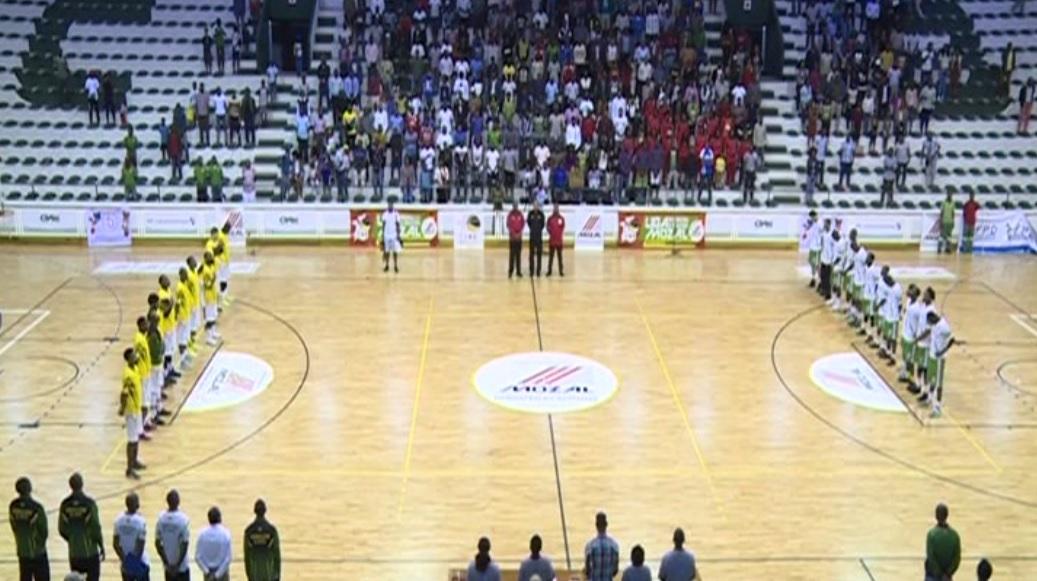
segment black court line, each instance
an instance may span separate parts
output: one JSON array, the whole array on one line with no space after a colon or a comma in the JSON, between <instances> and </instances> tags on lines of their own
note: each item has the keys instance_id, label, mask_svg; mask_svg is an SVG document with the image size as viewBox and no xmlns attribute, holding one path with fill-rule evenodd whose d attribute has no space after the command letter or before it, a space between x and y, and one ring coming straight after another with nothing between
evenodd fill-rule
<instances>
[{"instance_id":1,"label":"black court line","mask_svg":"<svg viewBox=\"0 0 1037 581\"><path fill-rule=\"evenodd\" d=\"M10 403L24 401L43 397L62 390L74 383L79 379L81 372L79 365L74 361L68 358L53 356L39 356L37 357L26 357L25 360L48 360L57 361L66 364L72 368L73 372L73 376L55 387L40 392L4 398L0 398L0 403Z\"/></svg>"},{"instance_id":2,"label":"black court line","mask_svg":"<svg viewBox=\"0 0 1037 581\"><path fill-rule=\"evenodd\" d=\"M551 444L555 479L565 552L567 569L572 570L571 554L567 531L567 522L564 507L564 500L561 482L556 440L552 414L548 414L548 422ZM537 333L538 347L540 351L544 351L538 301L536 291L536 286L533 274L530 271L530 281Z\"/></svg>"},{"instance_id":3,"label":"black court line","mask_svg":"<svg viewBox=\"0 0 1037 581\"><path fill-rule=\"evenodd\" d=\"M168 424L172 425L179 416L186 402L197 387L215 358L216 354L224 347L224 342L222 339L210 355L208 360L195 380L191 387L181 400L173 414L170 418Z\"/></svg>"},{"instance_id":4,"label":"black court line","mask_svg":"<svg viewBox=\"0 0 1037 581\"><path fill-rule=\"evenodd\" d=\"M996 368L996 376L1001 383L1010 389L1029 396L1037 397L1037 394L1025 389L1004 377L1003 373L1005 368L1014 365L1032 363L1037 363L1037 359L1017 359L1003 362Z\"/></svg>"},{"instance_id":5,"label":"black court line","mask_svg":"<svg viewBox=\"0 0 1037 581\"><path fill-rule=\"evenodd\" d=\"M978 283L1006 304L1027 318L1027 319L1034 320L1035 318L1032 313L1022 307L997 290L987 283L982 281Z\"/></svg>"},{"instance_id":6,"label":"black court line","mask_svg":"<svg viewBox=\"0 0 1037 581\"><path fill-rule=\"evenodd\" d=\"M920 427L925 427L925 423L903 397L899 393L885 378L877 367L871 361L865 352L861 350L856 341L851 341L851 346L865 361L874 372L885 382L887 387L901 402Z\"/></svg>"},{"instance_id":7,"label":"black court line","mask_svg":"<svg viewBox=\"0 0 1037 581\"><path fill-rule=\"evenodd\" d=\"M868 567L863 558L860 558L858 561L868 576L871 581L875 581L875 578Z\"/></svg>"},{"instance_id":8,"label":"black court line","mask_svg":"<svg viewBox=\"0 0 1037 581\"><path fill-rule=\"evenodd\" d=\"M125 425L120 422L100 422L78 421L43 421L38 419L25 422L9 421L0 422L0 426L14 426L20 429L36 429L52 427L84 428L91 427L101 427L105 428L112 427L117 427L121 428Z\"/></svg>"}]
</instances>

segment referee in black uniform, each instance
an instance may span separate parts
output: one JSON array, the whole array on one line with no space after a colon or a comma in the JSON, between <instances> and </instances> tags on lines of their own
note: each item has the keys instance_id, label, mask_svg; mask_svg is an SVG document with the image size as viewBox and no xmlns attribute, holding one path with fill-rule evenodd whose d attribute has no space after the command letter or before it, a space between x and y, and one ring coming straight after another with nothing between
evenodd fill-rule
<instances>
[{"instance_id":1,"label":"referee in black uniform","mask_svg":"<svg viewBox=\"0 0 1037 581\"><path fill-rule=\"evenodd\" d=\"M543 233L545 226L545 217L538 202L534 202L532 209L528 212L526 220L530 238L529 269L529 276L541 277L542 250L543 248Z\"/></svg>"}]
</instances>

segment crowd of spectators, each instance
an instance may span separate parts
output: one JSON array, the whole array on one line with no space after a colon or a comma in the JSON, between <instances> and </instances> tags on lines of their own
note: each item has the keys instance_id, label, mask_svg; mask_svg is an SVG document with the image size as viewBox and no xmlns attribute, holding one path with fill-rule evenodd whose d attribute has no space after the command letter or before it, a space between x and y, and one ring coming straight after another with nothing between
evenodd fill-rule
<instances>
[{"instance_id":1,"label":"crowd of spectators","mask_svg":"<svg viewBox=\"0 0 1037 581\"><path fill-rule=\"evenodd\" d=\"M688 3L645 1L622 2L490 0L478 10L470 0L418 0L387 9L384 2L367 2L363 9L347 2L346 24L336 40L337 54L313 68L302 62L300 98L294 110L297 145L284 153L280 170L282 195L311 193L347 199L349 187L371 186L377 199L387 185L401 188L404 201L510 200L517 189L541 200L569 201L587 192L606 200L659 201L663 189L712 196L712 189L742 186L750 192L763 161L759 48L751 35L725 26L718 46L707 46L705 8L701 0Z\"/></svg>"}]
</instances>

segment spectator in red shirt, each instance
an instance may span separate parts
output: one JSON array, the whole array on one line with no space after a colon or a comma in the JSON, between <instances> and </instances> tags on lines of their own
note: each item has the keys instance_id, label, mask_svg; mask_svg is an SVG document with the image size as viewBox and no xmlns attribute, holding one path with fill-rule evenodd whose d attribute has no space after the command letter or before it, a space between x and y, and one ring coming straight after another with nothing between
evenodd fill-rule
<instances>
[{"instance_id":1,"label":"spectator in red shirt","mask_svg":"<svg viewBox=\"0 0 1037 581\"><path fill-rule=\"evenodd\" d=\"M963 240L962 251L966 253L971 253L973 248L973 241L979 205L975 200L975 195L970 192L969 199L965 204L963 208Z\"/></svg>"},{"instance_id":2,"label":"spectator in red shirt","mask_svg":"<svg viewBox=\"0 0 1037 581\"><path fill-rule=\"evenodd\" d=\"M517 273L518 277L522 279L521 262L520 263L523 232L525 225L525 220L523 214L519 209L517 203L513 203L513 207L507 217L507 226L509 237L509 257L508 278L512 278L513 274Z\"/></svg>"},{"instance_id":3,"label":"spectator in red shirt","mask_svg":"<svg viewBox=\"0 0 1037 581\"><path fill-rule=\"evenodd\" d=\"M562 251L565 227L565 219L560 213L559 206L555 203L553 211L547 222L547 228L549 236L549 260L547 272L549 278L552 274L554 259L556 255L558 259L559 275L564 278L564 270L562 258Z\"/></svg>"}]
</instances>

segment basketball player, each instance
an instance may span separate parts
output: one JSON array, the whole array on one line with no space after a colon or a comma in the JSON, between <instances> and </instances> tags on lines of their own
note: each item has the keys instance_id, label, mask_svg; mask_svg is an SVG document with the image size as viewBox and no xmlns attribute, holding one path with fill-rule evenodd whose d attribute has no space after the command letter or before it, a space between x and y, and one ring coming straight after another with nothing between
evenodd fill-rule
<instances>
[{"instance_id":1,"label":"basketball player","mask_svg":"<svg viewBox=\"0 0 1037 581\"><path fill-rule=\"evenodd\" d=\"M865 319L869 326L866 331L867 339L867 344L871 347L877 347L879 343L879 326L877 312L878 293L881 276L881 267L876 263L874 253L869 253L867 264L865 298L866 304L865 315Z\"/></svg>"},{"instance_id":2,"label":"basketball player","mask_svg":"<svg viewBox=\"0 0 1037 581\"><path fill-rule=\"evenodd\" d=\"M147 316L148 329L147 335L150 357L151 381L153 386L158 416L162 417L170 415L169 411L164 408L163 401L166 397L165 392L167 385L164 378L162 367L165 355L165 347L159 327L160 318L157 309L152 309Z\"/></svg>"},{"instance_id":3,"label":"basketball player","mask_svg":"<svg viewBox=\"0 0 1037 581\"><path fill-rule=\"evenodd\" d=\"M190 309L188 350L192 356L197 355L196 339L197 333L201 327L202 316L201 295L201 284L198 272L198 266L194 256L189 256L186 260L187 268L189 297L190 299Z\"/></svg>"},{"instance_id":4,"label":"basketball player","mask_svg":"<svg viewBox=\"0 0 1037 581\"><path fill-rule=\"evenodd\" d=\"M382 224L383 246L383 261L384 263L383 272L388 272L389 268L389 256L392 255L394 273L399 273L398 264L398 255L403 246L402 243L401 220L399 213L394 207L394 202L390 199L386 210L382 213L381 220Z\"/></svg>"},{"instance_id":5,"label":"basketball player","mask_svg":"<svg viewBox=\"0 0 1037 581\"><path fill-rule=\"evenodd\" d=\"M880 350L880 356L885 358L890 366L897 364L895 359L898 330L900 320L902 295L903 291L901 286L893 277L887 265L883 269L883 282L884 296L882 300L882 316L884 329L883 338L884 343Z\"/></svg>"},{"instance_id":6,"label":"basketball player","mask_svg":"<svg viewBox=\"0 0 1037 581\"><path fill-rule=\"evenodd\" d=\"M820 257L824 242L823 237L828 234L830 226L830 219L825 219L823 232L818 222L816 210L811 210L808 215L808 221L806 233L808 252L808 261L811 271L811 279L808 287L813 288L819 283L820 269Z\"/></svg>"},{"instance_id":7,"label":"basketball player","mask_svg":"<svg viewBox=\"0 0 1037 581\"><path fill-rule=\"evenodd\" d=\"M155 388L152 382L150 349L147 336L148 325L146 317L142 316L136 320L137 331L134 336L134 349L136 353L137 365L136 370L141 381L143 397L141 408L142 412L141 427L144 432L151 431L156 423L156 408L154 404L154 397L152 392Z\"/></svg>"},{"instance_id":8,"label":"basketball player","mask_svg":"<svg viewBox=\"0 0 1037 581\"><path fill-rule=\"evenodd\" d=\"M809 259L811 265L812 273L811 287L815 286L815 270L819 282L817 286L819 294L825 299L827 304L833 304L832 287L832 275L835 258L835 250L838 233L831 230L830 220L826 219L822 232L815 222L811 225L810 236L815 236L821 241L821 248L819 254L811 249ZM811 217L816 216L816 212L811 211Z\"/></svg>"},{"instance_id":9,"label":"basketball player","mask_svg":"<svg viewBox=\"0 0 1037 581\"><path fill-rule=\"evenodd\" d=\"M938 418L942 413L942 396L946 353L956 342L949 324L947 320L934 311L930 311L926 316L928 328L923 331L921 336L929 339L929 350L927 364L927 378L928 398L932 403L931 418Z\"/></svg>"},{"instance_id":10,"label":"basketball player","mask_svg":"<svg viewBox=\"0 0 1037 581\"><path fill-rule=\"evenodd\" d=\"M930 335L927 321L929 313L935 312L935 293L931 287L927 287L922 295L921 307L916 313L916 328L917 336L915 348L915 362L916 384L920 393L918 401L924 403L928 401L928 392L922 387L927 385L929 351L930 343Z\"/></svg>"},{"instance_id":11,"label":"basketball player","mask_svg":"<svg viewBox=\"0 0 1037 581\"><path fill-rule=\"evenodd\" d=\"M904 311L902 337L902 366L897 380L909 384L908 389L913 393L918 393L919 389L912 380L914 375L915 342L919 332L917 322L917 313L921 306L919 299L920 292L917 286L912 283L908 286L907 295L908 302Z\"/></svg>"},{"instance_id":12,"label":"basketball player","mask_svg":"<svg viewBox=\"0 0 1037 581\"><path fill-rule=\"evenodd\" d=\"M835 249L835 257L833 265L833 289L834 295L831 307L838 312L844 310L844 296L848 302L849 287L848 282L849 278L847 274L849 259L849 237L841 234L838 230L833 228L833 238L836 242Z\"/></svg>"},{"instance_id":13,"label":"basketball player","mask_svg":"<svg viewBox=\"0 0 1037 581\"><path fill-rule=\"evenodd\" d=\"M200 272L202 281L205 318L205 325L208 345L215 346L219 337L216 327L218 312L218 304L217 267L214 256L206 250L204 257L204 262Z\"/></svg>"},{"instance_id":14,"label":"basketball player","mask_svg":"<svg viewBox=\"0 0 1037 581\"><path fill-rule=\"evenodd\" d=\"M850 316L850 323L851 327L860 327L862 323L863 313L863 291L867 268L868 251L855 237L855 231L852 231L851 248L853 255L853 301Z\"/></svg>"},{"instance_id":15,"label":"basketball player","mask_svg":"<svg viewBox=\"0 0 1037 581\"><path fill-rule=\"evenodd\" d=\"M176 330L179 356L183 369L189 367L192 361L188 349L190 334L191 302L187 267L180 267L178 274L179 279L176 288L176 313L177 325Z\"/></svg>"},{"instance_id":16,"label":"basketball player","mask_svg":"<svg viewBox=\"0 0 1037 581\"><path fill-rule=\"evenodd\" d=\"M231 229L231 224L227 220L218 233L218 238L223 248L223 254L222 263L218 272L218 278L220 286L220 294L222 306L228 306L232 303L232 298L229 293L231 254L231 246L229 237L229 233Z\"/></svg>"},{"instance_id":17,"label":"basketball player","mask_svg":"<svg viewBox=\"0 0 1037 581\"><path fill-rule=\"evenodd\" d=\"M142 426L141 419L143 395L141 382L137 370L137 358L136 351L132 348L127 348L123 354L125 365L123 372L122 389L120 396L119 415L125 418L127 442L126 453L127 462L126 477L136 480L141 479L137 471L147 467L139 462L138 450Z\"/></svg>"},{"instance_id":18,"label":"basketball player","mask_svg":"<svg viewBox=\"0 0 1037 581\"><path fill-rule=\"evenodd\" d=\"M159 289L158 293L159 301L158 307L160 320L159 329L162 334L165 352L164 370L167 384L170 378L175 379L180 378L180 374L174 367L174 355L176 351L176 321L174 309L175 303L172 293L170 279L165 275L160 275L159 280Z\"/></svg>"}]
</instances>

